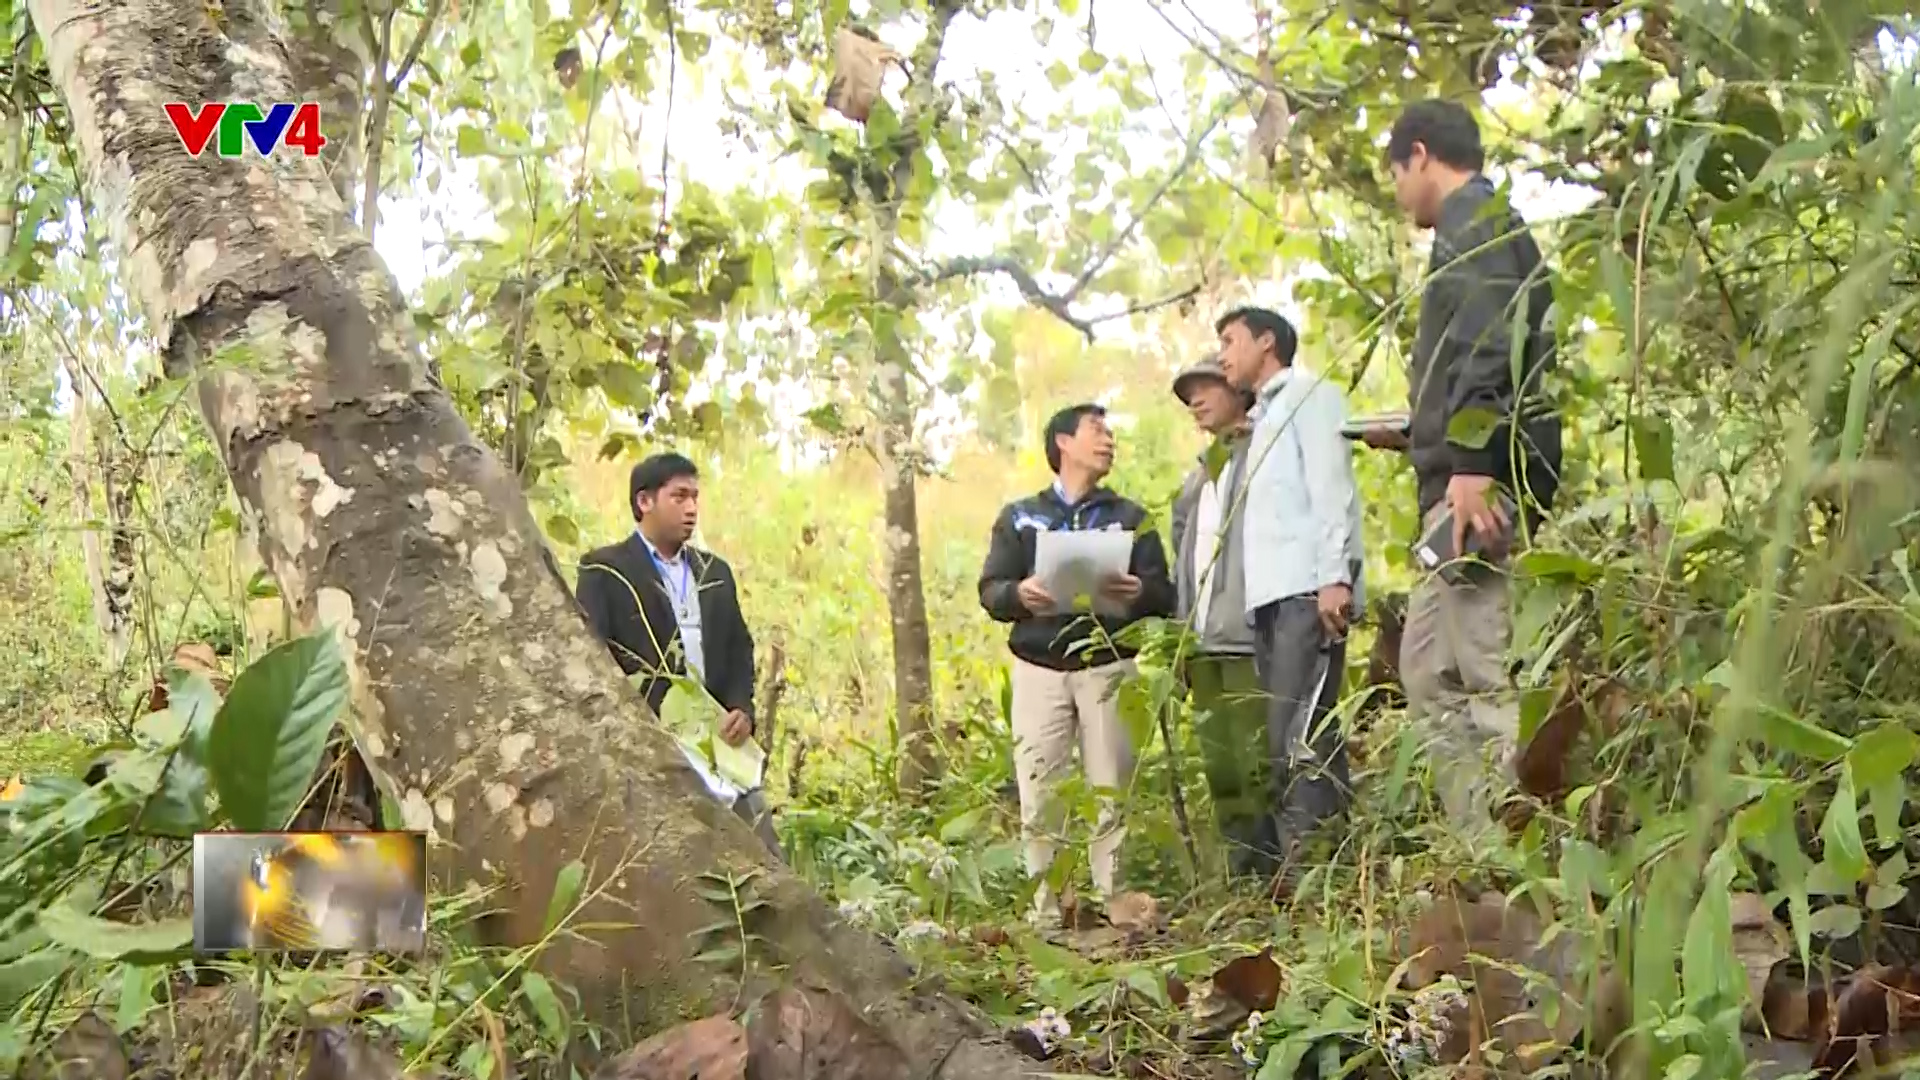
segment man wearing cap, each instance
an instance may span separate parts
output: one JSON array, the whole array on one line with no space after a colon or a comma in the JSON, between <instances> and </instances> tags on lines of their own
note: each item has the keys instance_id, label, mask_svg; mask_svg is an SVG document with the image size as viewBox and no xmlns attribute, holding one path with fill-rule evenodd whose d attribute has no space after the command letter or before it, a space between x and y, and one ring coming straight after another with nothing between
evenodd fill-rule
<instances>
[{"instance_id":1,"label":"man wearing cap","mask_svg":"<svg viewBox=\"0 0 1920 1080\"><path fill-rule=\"evenodd\" d=\"M1221 368L1235 386L1255 394L1254 425L1248 449L1241 531L1248 556L1243 567L1245 613L1254 626L1256 661L1268 699L1268 766L1272 780L1274 853L1284 857L1319 822L1344 812L1350 795L1345 735L1331 712L1341 693L1348 625L1363 608L1361 514L1349 444L1341 433L1346 420L1345 396L1335 384L1295 363L1298 340L1290 321L1269 309L1243 306L1217 320Z\"/></svg>"},{"instance_id":2,"label":"man wearing cap","mask_svg":"<svg viewBox=\"0 0 1920 1080\"><path fill-rule=\"evenodd\" d=\"M1252 394L1233 388L1215 356L1210 355L1183 371L1174 381L1173 392L1189 410L1198 427L1213 440L1187 476L1173 504L1171 526L1175 557L1176 617L1188 624L1197 642L1181 667L1198 733L1217 826L1227 846L1229 872L1240 877L1269 871L1264 758L1266 706L1254 663L1255 632L1245 615L1241 510Z\"/></svg>"}]
</instances>

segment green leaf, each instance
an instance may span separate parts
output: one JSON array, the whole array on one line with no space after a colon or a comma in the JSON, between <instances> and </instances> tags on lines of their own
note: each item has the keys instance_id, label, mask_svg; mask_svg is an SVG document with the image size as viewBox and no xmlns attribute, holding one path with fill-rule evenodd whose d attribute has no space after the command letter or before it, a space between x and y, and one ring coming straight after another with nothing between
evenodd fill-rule
<instances>
[{"instance_id":1,"label":"green leaf","mask_svg":"<svg viewBox=\"0 0 1920 1080\"><path fill-rule=\"evenodd\" d=\"M1847 754L1853 744L1845 737L1775 708L1768 707L1761 710L1757 723L1757 734L1760 740L1770 748L1821 763L1832 762Z\"/></svg>"},{"instance_id":2,"label":"green leaf","mask_svg":"<svg viewBox=\"0 0 1920 1080\"><path fill-rule=\"evenodd\" d=\"M595 380L614 404L630 409L643 409L653 401L653 385L639 367L626 360L617 360L600 365L594 372Z\"/></svg>"},{"instance_id":3,"label":"green leaf","mask_svg":"<svg viewBox=\"0 0 1920 1080\"><path fill-rule=\"evenodd\" d=\"M38 925L54 943L92 958L117 961L169 955L191 947L193 938L192 918L183 917L141 924L119 923L82 912L70 904L57 904L39 911Z\"/></svg>"},{"instance_id":4,"label":"green leaf","mask_svg":"<svg viewBox=\"0 0 1920 1080\"><path fill-rule=\"evenodd\" d=\"M1045 74L1051 86L1056 90L1062 90L1072 82L1074 78L1073 72L1062 62L1056 61L1046 69Z\"/></svg>"},{"instance_id":5,"label":"green leaf","mask_svg":"<svg viewBox=\"0 0 1920 1080\"><path fill-rule=\"evenodd\" d=\"M557 1047L566 1045L569 1029L564 1010L551 984L538 971L526 970L521 975L520 990L541 1029L551 1044Z\"/></svg>"},{"instance_id":6,"label":"green leaf","mask_svg":"<svg viewBox=\"0 0 1920 1080\"><path fill-rule=\"evenodd\" d=\"M325 629L278 646L240 672L213 723L209 743L209 766L223 809L235 828L244 831L277 831L285 828L304 801L336 719L348 700L348 671L333 630Z\"/></svg>"},{"instance_id":7,"label":"green leaf","mask_svg":"<svg viewBox=\"0 0 1920 1080\"><path fill-rule=\"evenodd\" d=\"M1822 822L1820 833L1824 845L1825 861L1833 866L1848 884L1858 882L1865 874L1870 864L1859 828L1859 812L1850 771L1843 770L1840 781Z\"/></svg>"},{"instance_id":8,"label":"green leaf","mask_svg":"<svg viewBox=\"0 0 1920 1080\"><path fill-rule=\"evenodd\" d=\"M472 68L481 62L483 54L477 41L469 40L460 50L459 57L465 67Z\"/></svg>"},{"instance_id":9,"label":"green leaf","mask_svg":"<svg viewBox=\"0 0 1920 1080\"><path fill-rule=\"evenodd\" d=\"M729 942L696 955L693 959L695 963L723 964L738 961L742 955L742 947L737 943Z\"/></svg>"},{"instance_id":10,"label":"green leaf","mask_svg":"<svg viewBox=\"0 0 1920 1080\"><path fill-rule=\"evenodd\" d=\"M1900 778L1912 764L1920 745L1920 739L1898 721L1888 721L1860 733L1847 757L1847 766L1859 788L1868 789L1891 780Z\"/></svg>"},{"instance_id":11,"label":"green leaf","mask_svg":"<svg viewBox=\"0 0 1920 1080\"><path fill-rule=\"evenodd\" d=\"M562 513L556 513L546 518L546 533L561 545L576 546L580 543L580 534L577 525L569 515Z\"/></svg>"},{"instance_id":12,"label":"green leaf","mask_svg":"<svg viewBox=\"0 0 1920 1080\"><path fill-rule=\"evenodd\" d=\"M1808 928L1812 933L1838 940L1847 938L1858 932L1863 923L1862 913L1856 908L1849 905L1834 905L1812 914L1807 923Z\"/></svg>"},{"instance_id":13,"label":"green leaf","mask_svg":"<svg viewBox=\"0 0 1920 1080\"><path fill-rule=\"evenodd\" d=\"M468 158L489 156L490 150L486 135L479 128L469 125L461 125L457 130L455 146L456 154L461 157Z\"/></svg>"},{"instance_id":14,"label":"green leaf","mask_svg":"<svg viewBox=\"0 0 1920 1080\"><path fill-rule=\"evenodd\" d=\"M1631 442L1641 479L1648 481L1675 481L1673 430L1669 421L1661 416L1636 415L1632 417L1629 426Z\"/></svg>"},{"instance_id":15,"label":"green leaf","mask_svg":"<svg viewBox=\"0 0 1920 1080\"><path fill-rule=\"evenodd\" d=\"M1090 49L1083 52L1079 58L1078 65L1081 71L1088 74L1096 74L1105 68L1108 62L1104 56Z\"/></svg>"},{"instance_id":16,"label":"green leaf","mask_svg":"<svg viewBox=\"0 0 1920 1080\"><path fill-rule=\"evenodd\" d=\"M849 0L824 0L820 7L824 35L829 42L833 39L840 24L847 18L849 7Z\"/></svg>"},{"instance_id":17,"label":"green leaf","mask_svg":"<svg viewBox=\"0 0 1920 1080\"><path fill-rule=\"evenodd\" d=\"M975 807L953 817L940 827L939 835L942 842L949 844L961 843L973 837L988 813L988 807Z\"/></svg>"},{"instance_id":18,"label":"green leaf","mask_svg":"<svg viewBox=\"0 0 1920 1080\"><path fill-rule=\"evenodd\" d=\"M1172 1008L1163 980L1150 970L1136 969L1129 973L1126 980L1128 986L1156 1005L1164 1009Z\"/></svg>"},{"instance_id":19,"label":"green leaf","mask_svg":"<svg viewBox=\"0 0 1920 1080\"><path fill-rule=\"evenodd\" d=\"M549 936L556 932L565 918L572 913L580 898L584 883L585 865L579 860L574 860L562 867L556 875L554 891L550 897L542 936Z\"/></svg>"},{"instance_id":20,"label":"green leaf","mask_svg":"<svg viewBox=\"0 0 1920 1080\"><path fill-rule=\"evenodd\" d=\"M56 978L74 962L74 957L65 951L44 949L0 965L0 1015L8 1014L23 1000Z\"/></svg>"},{"instance_id":21,"label":"green leaf","mask_svg":"<svg viewBox=\"0 0 1920 1080\"><path fill-rule=\"evenodd\" d=\"M1446 434L1447 442L1472 450L1481 450L1487 447L1500 423L1500 417L1488 408L1468 407L1460 410L1453 415L1448 424Z\"/></svg>"}]
</instances>

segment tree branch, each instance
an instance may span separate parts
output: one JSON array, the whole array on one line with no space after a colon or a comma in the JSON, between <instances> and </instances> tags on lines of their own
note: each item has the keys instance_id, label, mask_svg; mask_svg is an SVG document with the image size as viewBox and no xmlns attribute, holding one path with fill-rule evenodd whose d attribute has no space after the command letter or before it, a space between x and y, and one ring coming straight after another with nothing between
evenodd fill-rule
<instances>
[{"instance_id":1,"label":"tree branch","mask_svg":"<svg viewBox=\"0 0 1920 1080\"><path fill-rule=\"evenodd\" d=\"M907 284L924 285L989 274L1003 274L1012 280L1025 300L1051 314L1086 337L1090 345L1095 339L1095 327L1103 323L1150 311L1194 297L1199 293L1201 286L1196 284L1164 297L1131 305L1121 310L1093 316L1078 316L1072 309L1070 296L1055 295L1042 288L1032 272L1010 254L982 257L962 257L923 271L911 278Z\"/></svg>"},{"instance_id":2,"label":"tree branch","mask_svg":"<svg viewBox=\"0 0 1920 1080\"><path fill-rule=\"evenodd\" d=\"M1230 101L1227 107L1216 109L1208 124L1188 140L1185 153L1175 168L1171 170L1154 191L1130 217L1128 224L1111 239L1098 255L1089 261L1061 299L1069 303L1076 298L1113 257L1131 238L1148 212L1198 160L1207 139L1220 125L1230 108Z\"/></svg>"},{"instance_id":3,"label":"tree branch","mask_svg":"<svg viewBox=\"0 0 1920 1080\"><path fill-rule=\"evenodd\" d=\"M420 56L427 40L437 22L444 5L444 0L430 0L419 27L401 62L388 84L390 93L397 93Z\"/></svg>"}]
</instances>

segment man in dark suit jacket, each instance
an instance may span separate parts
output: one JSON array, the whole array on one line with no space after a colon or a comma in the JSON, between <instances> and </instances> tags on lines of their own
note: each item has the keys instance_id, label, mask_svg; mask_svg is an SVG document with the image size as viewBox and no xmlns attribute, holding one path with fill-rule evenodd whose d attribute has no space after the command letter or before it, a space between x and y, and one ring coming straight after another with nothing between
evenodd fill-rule
<instances>
[{"instance_id":1,"label":"man in dark suit jacket","mask_svg":"<svg viewBox=\"0 0 1920 1080\"><path fill-rule=\"evenodd\" d=\"M658 714L672 685L668 675L697 677L727 713L719 734L728 744L738 746L753 736L754 657L752 636L742 615L733 571L723 559L689 544L698 522L699 496L698 469L690 459L675 453L661 453L638 463L630 475L630 509L638 528L625 541L594 550L581 560L576 596L592 628L605 641L626 675L646 674L643 684L647 703ZM777 855L780 850L759 789L733 795L733 807ZM710 788L725 797L731 788L701 770Z\"/></svg>"}]
</instances>

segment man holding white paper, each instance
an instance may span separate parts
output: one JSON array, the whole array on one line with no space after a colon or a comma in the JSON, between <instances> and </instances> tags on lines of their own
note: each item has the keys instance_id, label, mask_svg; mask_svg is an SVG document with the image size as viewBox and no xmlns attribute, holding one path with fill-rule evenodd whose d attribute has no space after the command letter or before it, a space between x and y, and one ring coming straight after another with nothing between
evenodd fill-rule
<instances>
[{"instance_id":1,"label":"man holding white paper","mask_svg":"<svg viewBox=\"0 0 1920 1080\"><path fill-rule=\"evenodd\" d=\"M1145 528L1145 508L1101 486L1113 466L1115 444L1102 407L1088 404L1065 408L1051 418L1045 430L1045 453L1056 480L1048 489L1009 504L997 518L978 587L983 608L997 621L1011 624L1008 647L1013 654L1011 720L1028 874L1042 878L1052 867L1060 824L1051 790L1078 747L1087 781L1098 789L1124 789L1130 782L1135 755L1119 713L1118 686L1131 669L1134 650L1116 640L1124 628L1145 617L1172 615L1175 597L1164 550L1157 534ZM1124 833L1109 795L1089 852L1095 892L1109 898L1118 892L1119 852ZM1052 889L1043 881L1036 892L1033 918L1044 923L1058 918Z\"/></svg>"},{"instance_id":2,"label":"man holding white paper","mask_svg":"<svg viewBox=\"0 0 1920 1080\"><path fill-rule=\"evenodd\" d=\"M630 509L637 527L625 541L592 551L581 560L576 597L591 625L658 717L676 730L688 760L710 791L742 817L777 856L781 853L758 783L765 763L751 739L753 733L754 643L740 608L737 583L727 561L690 543L698 524L699 478L695 463L676 453L661 453L639 462L630 475ZM698 738L684 728L704 720L711 731ZM713 749L714 761L687 746L695 741Z\"/></svg>"}]
</instances>

